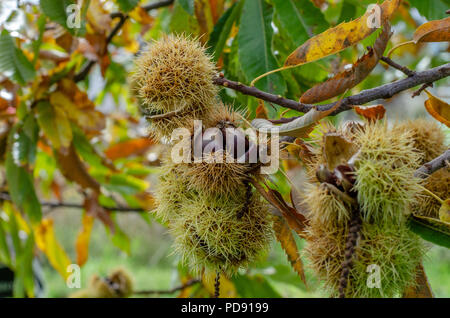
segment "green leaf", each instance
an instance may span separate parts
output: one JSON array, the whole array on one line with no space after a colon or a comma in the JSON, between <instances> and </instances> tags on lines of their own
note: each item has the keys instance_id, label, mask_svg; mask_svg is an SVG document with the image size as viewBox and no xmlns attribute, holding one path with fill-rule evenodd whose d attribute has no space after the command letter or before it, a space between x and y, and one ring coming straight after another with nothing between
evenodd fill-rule
<instances>
[{"instance_id":1,"label":"green leaf","mask_svg":"<svg viewBox=\"0 0 450 318\"><path fill-rule=\"evenodd\" d=\"M233 4L221 17L216 24L210 36L209 41L207 45L209 54L213 55L215 62L219 59L222 53L223 49L230 34L233 24L237 20L242 9L243 1Z\"/></svg>"},{"instance_id":2,"label":"green leaf","mask_svg":"<svg viewBox=\"0 0 450 318\"><path fill-rule=\"evenodd\" d=\"M73 143L77 152L81 157L85 161L89 164L90 168L96 169L96 173L105 174L111 171L103 164L103 160L89 141L83 131L76 125L72 123Z\"/></svg>"},{"instance_id":3,"label":"green leaf","mask_svg":"<svg viewBox=\"0 0 450 318\"><path fill-rule=\"evenodd\" d=\"M173 9L173 12L170 19L169 26L169 31L172 33L182 34L184 33L188 35L197 35L199 31L199 26L195 18L196 17L191 16L188 12L184 10L179 2L176 2Z\"/></svg>"},{"instance_id":4,"label":"green leaf","mask_svg":"<svg viewBox=\"0 0 450 318\"><path fill-rule=\"evenodd\" d=\"M11 257L8 245L6 241L6 231L3 227L4 220L0 217L0 261L9 267L12 267Z\"/></svg>"},{"instance_id":5,"label":"green leaf","mask_svg":"<svg viewBox=\"0 0 450 318\"><path fill-rule=\"evenodd\" d=\"M34 279L32 266L33 256L34 240L33 235L29 235L26 240L24 247L20 251L16 251L16 262L21 265L16 267L13 293L15 297L23 297L25 292L28 297L34 297Z\"/></svg>"},{"instance_id":6,"label":"green leaf","mask_svg":"<svg viewBox=\"0 0 450 318\"><path fill-rule=\"evenodd\" d=\"M280 298L281 296L270 284L263 275L259 275L248 276L240 275L236 275L232 280L240 297L245 298Z\"/></svg>"},{"instance_id":7,"label":"green leaf","mask_svg":"<svg viewBox=\"0 0 450 318\"><path fill-rule=\"evenodd\" d=\"M131 246L129 237L120 229L117 223L116 216L117 215L113 214L112 213L111 218L113 221L115 227L114 228L114 233L111 233L110 229L107 227L105 227L113 244L128 255L130 254Z\"/></svg>"},{"instance_id":8,"label":"green leaf","mask_svg":"<svg viewBox=\"0 0 450 318\"><path fill-rule=\"evenodd\" d=\"M14 144L18 141L14 139L17 135L17 130L18 126L16 124L8 135L8 149L6 157L6 177L8 184L9 191L12 200L17 207L28 216L32 222L39 222L42 216L41 207L35 192L32 176L25 167L20 164L17 152L20 150L15 150L15 148L19 147Z\"/></svg>"},{"instance_id":9,"label":"green leaf","mask_svg":"<svg viewBox=\"0 0 450 318\"><path fill-rule=\"evenodd\" d=\"M12 38L6 30L3 30L0 36L0 72L3 73L6 77L10 77L14 80L21 84L25 84L31 80L35 77L36 73L31 62L27 59L23 52L17 48Z\"/></svg>"},{"instance_id":10,"label":"green leaf","mask_svg":"<svg viewBox=\"0 0 450 318\"><path fill-rule=\"evenodd\" d=\"M68 148L72 140L72 130L70 122L66 114L62 108L51 105L48 101L41 101L36 105L37 118L39 125L43 130L45 135L51 142L54 148L58 149L62 147Z\"/></svg>"},{"instance_id":11,"label":"green leaf","mask_svg":"<svg viewBox=\"0 0 450 318\"><path fill-rule=\"evenodd\" d=\"M116 1L119 6L120 10L124 12L128 12L134 9L140 1L141 0L116 0Z\"/></svg>"},{"instance_id":12,"label":"green leaf","mask_svg":"<svg viewBox=\"0 0 450 318\"><path fill-rule=\"evenodd\" d=\"M243 7L238 35L238 43L239 47L238 51L241 68L249 82L258 76L280 67L272 52L272 37L273 31L271 26L273 11L272 7L262 0L246 0ZM281 74L277 73L265 77L258 81L255 86L260 89L274 94L278 94L282 95L286 89L286 84ZM273 108L268 106L269 116L275 115Z\"/></svg>"},{"instance_id":13,"label":"green leaf","mask_svg":"<svg viewBox=\"0 0 450 318\"><path fill-rule=\"evenodd\" d=\"M29 164L33 164L35 160L36 154L36 148L39 130L34 116L29 114L25 117L24 121L17 124L15 128L15 133L12 137L12 155L14 160L19 166L23 166Z\"/></svg>"},{"instance_id":14,"label":"green leaf","mask_svg":"<svg viewBox=\"0 0 450 318\"><path fill-rule=\"evenodd\" d=\"M416 7L420 14L424 16L429 20L436 20L445 18L448 16L445 12L449 9L450 4L450 0L426 0L428 1L420 0L410 0L409 2L411 6Z\"/></svg>"},{"instance_id":15,"label":"green leaf","mask_svg":"<svg viewBox=\"0 0 450 318\"><path fill-rule=\"evenodd\" d=\"M8 225L7 223L8 232L11 238L13 250L15 255L21 254L20 253L22 249L21 239L19 237L19 230L17 222L14 213L12 205L9 201L5 201L3 205L3 209L4 211L8 216ZM17 258L15 258L12 268L15 269L20 265L17 262Z\"/></svg>"},{"instance_id":16,"label":"green leaf","mask_svg":"<svg viewBox=\"0 0 450 318\"><path fill-rule=\"evenodd\" d=\"M193 15L195 7L194 6L194 1L196 0L178 0L179 3L182 8L191 15Z\"/></svg>"},{"instance_id":17,"label":"green leaf","mask_svg":"<svg viewBox=\"0 0 450 318\"><path fill-rule=\"evenodd\" d=\"M124 194L129 194L129 195L138 193L148 189L149 185L148 182L132 176L124 174L113 174L109 179L107 184L104 184L105 187L111 191L118 192Z\"/></svg>"},{"instance_id":18,"label":"green leaf","mask_svg":"<svg viewBox=\"0 0 450 318\"><path fill-rule=\"evenodd\" d=\"M429 241L437 245L443 246L449 248L450 248L450 223L444 222L433 218L413 215L410 219L408 224L411 230L420 236L425 240Z\"/></svg>"},{"instance_id":19,"label":"green leaf","mask_svg":"<svg viewBox=\"0 0 450 318\"><path fill-rule=\"evenodd\" d=\"M308 39L316 34L320 33L327 29L328 24L320 10L312 4L311 0L301 0L297 1L291 0L273 0L276 13L278 16L281 24L284 29L288 33L295 45L299 46L305 42Z\"/></svg>"},{"instance_id":20,"label":"green leaf","mask_svg":"<svg viewBox=\"0 0 450 318\"><path fill-rule=\"evenodd\" d=\"M356 17L357 10L355 4L344 0L341 13L339 18L338 20L338 24L342 23L343 22L348 22Z\"/></svg>"}]
</instances>

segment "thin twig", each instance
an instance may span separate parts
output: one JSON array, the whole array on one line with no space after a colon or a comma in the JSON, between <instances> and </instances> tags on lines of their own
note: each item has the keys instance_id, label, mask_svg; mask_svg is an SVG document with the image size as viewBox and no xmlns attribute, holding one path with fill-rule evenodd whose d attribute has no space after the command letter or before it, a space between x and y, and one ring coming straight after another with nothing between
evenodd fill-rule
<instances>
[{"instance_id":1,"label":"thin twig","mask_svg":"<svg viewBox=\"0 0 450 318\"><path fill-rule=\"evenodd\" d=\"M371 89L364 90L355 95L344 98L341 102L341 105L330 115L335 115L343 111L352 109L353 105L362 105L369 102L380 99L385 99L390 98L400 92L425 83L433 82L446 77L450 75L450 63L449 63L421 72L417 72L412 76ZM284 98L281 96L268 93L260 90L255 87L252 87L220 77L217 77L212 80L217 85L223 86L240 92L244 94L258 98L278 105L305 113L315 107L318 111L325 111L335 106L336 102L321 105L305 104Z\"/></svg>"},{"instance_id":2,"label":"thin twig","mask_svg":"<svg viewBox=\"0 0 450 318\"><path fill-rule=\"evenodd\" d=\"M429 87L433 87L433 83L429 82L431 83L426 83L422 85L419 89L414 92L413 91L412 98L413 98L420 95L422 91Z\"/></svg>"},{"instance_id":3,"label":"thin twig","mask_svg":"<svg viewBox=\"0 0 450 318\"><path fill-rule=\"evenodd\" d=\"M418 177L424 179L428 177L430 175L438 170L447 166L449 161L450 161L450 148L443 153L443 154L427 163L426 163L418 169L416 171L414 174L415 177Z\"/></svg>"},{"instance_id":4,"label":"thin twig","mask_svg":"<svg viewBox=\"0 0 450 318\"><path fill-rule=\"evenodd\" d=\"M119 12L115 12L110 14L110 18L118 18L120 19L106 39L105 50L116 34L119 32L123 25L129 17L129 15ZM74 81L77 82L84 80L89 73L92 67L98 62L91 60L85 65L79 73L74 76ZM165 0L158 2L154 3L141 7L145 10L148 11L171 5L175 0Z\"/></svg>"},{"instance_id":5,"label":"thin twig","mask_svg":"<svg viewBox=\"0 0 450 318\"><path fill-rule=\"evenodd\" d=\"M162 294L171 294L181 290L183 290L200 282L202 281L199 279L193 279L191 280L190 280L184 284L173 288L168 290L143 290L134 292L134 294L139 295L143 295Z\"/></svg>"},{"instance_id":6,"label":"thin twig","mask_svg":"<svg viewBox=\"0 0 450 318\"><path fill-rule=\"evenodd\" d=\"M173 5L174 0L163 0L165 1L160 1L155 3L151 3L140 7L146 11L148 11L171 5L172 3ZM110 17L113 18L123 17L126 15L121 12L114 12L110 14Z\"/></svg>"},{"instance_id":7,"label":"thin twig","mask_svg":"<svg viewBox=\"0 0 450 318\"><path fill-rule=\"evenodd\" d=\"M411 70L410 69L395 62L391 59L387 57L383 56L380 59L386 63L387 64L396 69L401 71L402 72L406 75L410 77L415 75L416 73L415 71Z\"/></svg>"},{"instance_id":8,"label":"thin twig","mask_svg":"<svg viewBox=\"0 0 450 318\"><path fill-rule=\"evenodd\" d=\"M85 207L81 204L70 203L58 202L50 202L42 201L39 205L49 207L53 209L56 208L67 208L84 209ZM141 208L121 207L117 207L113 208L105 206L101 206L104 208L111 211L118 212L135 212L139 213L148 212L147 210ZM9 194L4 192L0 192L0 200L12 201L12 199Z\"/></svg>"}]
</instances>

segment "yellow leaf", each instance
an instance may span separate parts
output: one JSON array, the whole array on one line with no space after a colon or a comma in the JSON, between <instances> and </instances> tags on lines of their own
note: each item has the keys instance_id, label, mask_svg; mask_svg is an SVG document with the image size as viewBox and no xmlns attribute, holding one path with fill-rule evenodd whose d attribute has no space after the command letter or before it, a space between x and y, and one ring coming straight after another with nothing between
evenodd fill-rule
<instances>
[{"instance_id":1,"label":"yellow leaf","mask_svg":"<svg viewBox=\"0 0 450 318\"><path fill-rule=\"evenodd\" d=\"M14 205L7 201L4 201L3 206L3 210L8 216L9 217L14 217L17 223L19 229L24 231L25 233L29 234L30 232L30 228L27 222L22 216L20 212L18 211Z\"/></svg>"},{"instance_id":2,"label":"yellow leaf","mask_svg":"<svg viewBox=\"0 0 450 318\"><path fill-rule=\"evenodd\" d=\"M273 226L276 237L285 252L290 263L295 272L299 275L304 284L306 285L306 279L304 271L304 267L293 235L290 228L283 218L279 216L275 216Z\"/></svg>"},{"instance_id":3,"label":"yellow leaf","mask_svg":"<svg viewBox=\"0 0 450 318\"><path fill-rule=\"evenodd\" d=\"M237 292L235 287L233 283L226 277L222 274L220 274L220 281L219 292L220 290L219 297L222 298L237 298ZM209 293L210 295L214 295L215 291L215 283L216 273L212 272L207 272L202 275L202 282L205 288Z\"/></svg>"},{"instance_id":4,"label":"yellow leaf","mask_svg":"<svg viewBox=\"0 0 450 318\"><path fill-rule=\"evenodd\" d=\"M439 217L441 221L450 223L450 199L446 199L442 204L442 205L439 211Z\"/></svg>"},{"instance_id":5,"label":"yellow leaf","mask_svg":"<svg viewBox=\"0 0 450 318\"><path fill-rule=\"evenodd\" d=\"M444 124L448 127L450 127L450 105L444 101L434 96L426 90L425 91L429 98L429 99L425 101L425 107L429 114L435 118L437 120Z\"/></svg>"},{"instance_id":6,"label":"yellow leaf","mask_svg":"<svg viewBox=\"0 0 450 318\"><path fill-rule=\"evenodd\" d=\"M90 237L95 218L85 212L82 218L82 228L80 232L77 237L76 243L77 263L79 266L83 266L88 258L88 253Z\"/></svg>"},{"instance_id":7,"label":"yellow leaf","mask_svg":"<svg viewBox=\"0 0 450 318\"><path fill-rule=\"evenodd\" d=\"M439 20L430 21L423 24L414 32L413 40L415 43L422 42L441 42L450 41L450 17L448 17L443 19Z\"/></svg>"},{"instance_id":8,"label":"yellow leaf","mask_svg":"<svg viewBox=\"0 0 450 318\"><path fill-rule=\"evenodd\" d=\"M341 94L348 89L352 88L361 82L368 76L378 63L384 52L391 35L390 25L387 21L383 27L383 31L382 32L375 42L373 48L369 48L369 51L359 59L356 62L351 68L339 73L326 81L315 86L305 92L301 97L300 102L310 104L320 102Z\"/></svg>"},{"instance_id":9,"label":"yellow leaf","mask_svg":"<svg viewBox=\"0 0 450 318\"><path fill-rule=\"evenodd\" d=\"M129 16L136 21L141 24L145 24L144 25L152 23L153 19L148 13L145 9L140 6L135 6L137 7L130 12L129 11Z\"/></svg>"},{"instance_id":10,"label":"yellow leaf","mask_svg":"<svg viewBox=\"0 0 450 318\"><path fill-rule=\"evenodd\" d=\"M89 131L98 132L104 128L105 124L105 120L103 114L97 111L90 106L90 101L80 100L81 96L74 91L73 96L65 94L61 91L55 91L50 96L50 103L61 110L58 110L65 113L67 117L78 123L82 127Z\"/></svg>"},{"instance_id":11,"label":"yellow leaf","mask_svg":"<svg viewBox=\"0 0 450 318\"><path fill-rule=\"evenodd\" d=\"M44 218L39 225L35 227L35 232L36 243L39 249L44 252L48 259L50 263L60 274L65 280L70 273L66 271L68 267L72 262L60 244L57 240L55 236L52 219Z\"/></svg>"},{"instance_id":12,"label":"yellow leaf","mask_svg":"<svg viewBox=\"0 0 450 318\"><path fill-rule=\"evenodd\" d=\"M312 37L290 54L286 60L284 66L290 66L299 65L311 62L341 51L350 46L354 45L368 36L376 30L367 24L377 12L372 10L368 11L361 17L350 22L342 23L335 27L331 28L316 36ZM389 19L400 3L400 0L387 0L380 5L381 16L380 19L381 24Z\"/></svg>"}]
</instances>

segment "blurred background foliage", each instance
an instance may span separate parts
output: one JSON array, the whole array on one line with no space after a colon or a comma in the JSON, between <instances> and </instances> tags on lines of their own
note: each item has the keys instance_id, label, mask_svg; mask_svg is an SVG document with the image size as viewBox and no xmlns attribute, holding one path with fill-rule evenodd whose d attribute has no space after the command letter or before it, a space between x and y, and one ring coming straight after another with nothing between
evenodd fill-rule
<instances>
[{"instance_id":1,"label":"blurred background foliage","mask_svg":"<svg viewBox=\"0 0 450 318\"><path fill-rule=\"evenodd\" d=\"M169 33L182 33L198 37L227 78L247 84L258 75L279 67L290 53L312 36L340 23L363 15L368 5L377 2L368 0L197 0L154 1L138 0L4 0L0 2L0 158L1 162L0 263L15 271L14 296L34 296L65 297L73 291L66 286L67 264L78 263L81 267L82 287L86 287L92 274L105 275L113 268L123 266L132 274L137 290L164 290L177 286L191 278L170 250L171 239L165 228L148 213L154 206L152 191L157 180L159 162L163 147L148 139L147 126L130 91L128 76L133 67L133 57L149 42ZM279 244L274 242L272 250L265 260L221 285L227 295L246 297L321 297L320 285L306 269L306 287L291 267ZM260 89L297 100L303 92L355 61L378 36L377 31L362 42L339 53L305 65L268 76L255 84ZM417 27L428 20L442 19L450 5L450 0L404 0L392 19L394 34L388 47L409 40ZM448 43L430 43L416 46L409 45L396 50L392 58L401 64L420 71L448 62L450 54ZM438 297L450 297L450 251L432 246L424 265L432 287ZM220 93L223 101L248 112L248 118L290 116L297 113L224 88ZM424 97L410 98L411 92L404 92L385 102L389 120L428 116L423 106ZM404 77L401 72L378 65L371 75L347 94L352 94ZM212 282L205 282L166 296L209 296L212 292ZM284 161L282 167L296 183L301 184L303 176L300 161ZM66 22L74 17L65 9L72 4L79 5L79 27L69 28ZM448 79L435 83L434 94L449 101ZM273 176L280 192L288 196L291 187L282 173ZM359 119L353 112L346 112L329 119L334 123L348 119ZM44 288L39 291L33 279L37 276L43 276ZM298 250L302 248L301 240L297 239Z\"/></svg>"}]
</instances>

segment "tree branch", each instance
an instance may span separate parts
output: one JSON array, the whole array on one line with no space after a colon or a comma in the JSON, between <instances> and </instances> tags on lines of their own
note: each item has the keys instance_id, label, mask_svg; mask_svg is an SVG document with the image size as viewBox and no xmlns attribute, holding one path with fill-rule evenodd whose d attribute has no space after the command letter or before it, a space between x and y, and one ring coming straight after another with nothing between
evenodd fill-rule
<instances>
[{"instance_id":1,"label":"tree branch","mask_svg":"<svg viewBox=\"0 0 450 318\"><path fill-rule=\"evenodd\" d=\"M450 148L443 153L443 154L427 163L426 163L418 169L416 171L414 174L415 177L418 177L424 179L426 178L433 173L442 168L446 166L450 160Z\"/></svg>"},{"instance_id":2,"label":"tree branch","mask_svg":"<svg viewBox=\"0 0 450 318\"><path fill-rule=\"evenodd\" d=\"M353 105L361 105L379 99L386 99L391 97L402 91L409 89L421 84L433 82L446 77L450 75L450 63L449 63L421 72L415 72L415 74L409 77L371 89L364 90L355 95L344 98L341 102L341 105L330 115L335 115L343 111L351 109ZM237 82L231 81L222 77L217 77L213 79L214 84L226 87L240 92L246 95L253 96L268 102L274 103L278 105L305 113L311 109L315 108L320 111L324 111L333 107L337 102L321 105L305 104L284 98L281 96L268 93L260 90L255 87L247 86Z\"/></svg>"},{"instance_id":3,"label":"tree branch","mask_svg":"<svg viewBox=\"0 0 450 318\"><path fill-rule=\"evenodd\" d=\"M110 14L110 18L118 18L120 19L106 39L105 49L112 40L117 33L119 32L123 25L129 17L129 15L119 12L115 12ZM89 73L91 69L96 63L98 61L93 61L91 60L85 65L79 73L74 76L74 81L77 82L84 80ZM175 0L164 0L159 2L149 4L141 7L145 10L148 11L171 5Z\"/></svg>"},{"instance_id":4,"label":"tree branch","mask_svg":"<svg viewBox=\"0 0 450 318\"><path fill-rule=\"evenodd\" d=\"M191 286L201 282L201 280L199 279L194 279L190 280L184 284L173 288L168 290L147 290L137 291L132 294L138 295L142 295L161 294L171 294L181 290L183 290Z\"/></svg>"},{"instance_id":5,"label":"tree branch","mask_svg":"<svg viewBox=\"0 0 450 318\"><path fill-rule=\"evenodd\" d=\"M85 207L81 204L70 203L58 202L50 202L42 201L39 205L54 208L67 208L84 209ZM101 206L105 209L110 211L127 213L130 212L135 212L140 213L149 212L146 210L141 208L121 207L117 207L113 208L105 206ZM0 200L11 201L13 201L12 200L9 194L4 192L0 192Z\"/></svg>"},{"instance_id":6,"label":"tree branch","mask_svg":"<svg viewBox=\"0 0 450 318\"><path fill-rule=\"evenodd\" d=\"M406 75L410 77L415 75L417 73L414 71L410 70L410 69L395 62L391 59L387 57L383 56L379 59L381 60L392 67L402 72Z\"/></svg>"}]
</instances>

